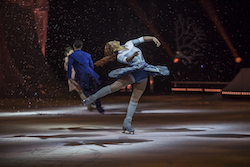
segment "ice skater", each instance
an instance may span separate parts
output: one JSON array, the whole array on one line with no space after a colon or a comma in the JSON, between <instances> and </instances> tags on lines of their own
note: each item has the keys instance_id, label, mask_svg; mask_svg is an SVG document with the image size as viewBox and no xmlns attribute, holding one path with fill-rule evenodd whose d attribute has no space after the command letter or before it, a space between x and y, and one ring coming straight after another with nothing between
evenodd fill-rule
<instances>
[{"instance_id":1,"label":"ice skater","mask_svg":"<svg viewBox=\"0 0 250 167\"><path fill-rule=\"evenodd\" d=\"M73 79L68 79L69 92L71 92L75 90L79 95L81 99L82 100L86 99L86 97L82 90L80 86L75 80L75 75L76 73L73 67L72 68L71 78ZM74 52L73 48L70 46L69 46L65 48L64 57L65 55L64 62L64 67L65 71L68 71L68 56ZM93 108L94 109L91 105L90 103L88 106L87 104L87 108L90 112Z\"/></svg>"},{"instance_id":2,"label":"ice skater","mask_svg":"<svg viewBox=\"0 0 250 167\"><path fill-rule=\"evenodd\" d=\"M81 50L83 46L83 42L80 40L76 40L73 45L74 51L73 53L68 56L68 70L67 77L72 83L76 82L80 85L81 89L86 96L89 96L93 94L98 90L97 88L97 84L100 84L99 80L99 75L93 70L94 68L93 61L90 54ZM95 100L88 104L95 102L96 106L96 108L100 113L104 113L104 109L102 108L100 99L96 98ZM72 78L72 77L73 67L76 73L74 78Z\"/></svg>"},{"instance_id":3,"label":"ice skater","mask_svg":"<svg viewBox=\"0 0 250 167\"><path fill-rule=\"evenodd\" d=\"M162 75L164 76L169 75L170 72L166 66L156 66L147 64L144 59L143 55L140 49L136 47L138 45L144 42L148 42L153 41L158 48L161 44L160 41L156 37L148 36L144 36L137 39L127 41L124 45L120 45L120 41L111 41L105 44L104 51L105 57L95 63L95 65L99 66L103 66L106 62L112 61L116 59L120 62L128 65L127 67L121 68L114 70L109 73L109 77L116 78L118 79L110 85L104 87L94 94L86 99L82 100L83 105L90 104L97 99L119 90L123 87L133 83L133 91L129 103L126 116L123 122L122 129L123 127L123 133L127 131L134 134L134 130L131 125L132 119L138 104L140 98L144 92L147 84L148 75L156 76L157 75Z\"/></svg>"}]
</instances>

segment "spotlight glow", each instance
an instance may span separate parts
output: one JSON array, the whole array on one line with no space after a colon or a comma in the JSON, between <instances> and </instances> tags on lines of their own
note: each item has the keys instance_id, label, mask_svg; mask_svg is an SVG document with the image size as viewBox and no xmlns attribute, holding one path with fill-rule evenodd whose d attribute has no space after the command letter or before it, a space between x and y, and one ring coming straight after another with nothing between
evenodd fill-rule
<instances>
[{"instance_id":1,"label":"spotlight glow","mask_svg":"<svg viewBox=\"0 0 250 167\"><path fill-rule=\"evenodd\" d=\"M242 60L242 58L240 57L236 57L235 60L236 63L240 63Z\"/></svg>"},{"instance_id":2,"label":"spotlight glow","mask_svg":"<svg viewBox=\"0 0 250 167\"><path fill-rule=\"evenodd\" d=\"M213 22L217 29L219 33L222 37L230 50L233 56L236 58L238 57L238 54L231 41L225 30L222 25L220 20L210 1L208 0L199 0L199 1L203 7L206 11L210 18Z\"/></svg>"},{"instance_id":3,"label":"spotlight glow","mask_svg":"<svg viewBox=\"0 0 250 167\"><path fill-rule=\"evenodd\" d=\"M173 62L176 63L180 62L179 61L179 59L178 58L174 58Z\"/></svg>"},{"instance_id":4,"label":"spotlight glow","mask_svg":"<svg viewBox=\"0 0 250 167\"><path fill-rule=\"evenodd\" d=\"M171 57L174 61L175 57L175 55L172 51L169 46L162 37L159 33L155 26L153 25L152 21L148 18L146 14L136 1L132 0L127 0L128 5L132 8L133 8L133 9L138 16L150 30L161 42L163 47Z\"/></svg>"}]
</instances>

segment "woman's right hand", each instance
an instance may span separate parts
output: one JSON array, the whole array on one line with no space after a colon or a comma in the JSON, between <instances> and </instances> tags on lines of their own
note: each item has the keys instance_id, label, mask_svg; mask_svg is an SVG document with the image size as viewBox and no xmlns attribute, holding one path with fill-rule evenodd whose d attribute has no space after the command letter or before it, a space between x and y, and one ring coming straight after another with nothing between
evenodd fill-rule
<instances>
[{"instance_id":1,"label":"woman's right hand","mask_svg":"<svg viewBox=\"0 0 250 167\"><path fill-rule=\"evenodd\" d=\"M153 37L153 40L157 47L159 47L161 44L159 40L155 37Z\"/></svg>"}]
</instances>

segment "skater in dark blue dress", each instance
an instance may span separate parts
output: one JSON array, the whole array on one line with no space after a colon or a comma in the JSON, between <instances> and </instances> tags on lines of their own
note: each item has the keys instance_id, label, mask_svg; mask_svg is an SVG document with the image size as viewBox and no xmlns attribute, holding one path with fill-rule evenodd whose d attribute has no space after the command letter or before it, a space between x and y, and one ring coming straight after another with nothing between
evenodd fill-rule
<instances>
[{"instance_id":1,"label":"skater in dark blue dress","mask_svg":"<svg viewBox=\"0 0 250 167\"><path fill-rule=\"evenodd\" d=\"M129 66L121 68L114 70L109 73L109 77L116 78L118 79L112 84L102 88L98 92L82 101L83 105L86 105L91 103L98 98L100 98L109 94L117 91L121 89L121 88L130 84L133 84L133 90L127 110L126 116L123 122L123 128L124 132L127 131L130 133L134 133L134 130L131 125L133 115L136 109L140 98L144 92L147 84L148 75L157 76L155 75L160 75L164 76L169 75L169 69L165 66L156 66L147 64L140 49L136 46L144 42L148 42L153 41L158 48L161 44L157 38L150 36L144 36L127 42L126 41L125 45L120 45L120 41L111 41L106 44L104 50L105 57L94 64L98 66L103 66L106 62L112 61L116 59L120 62Z\"/></svg>"},{"instance_id":2,"label":"skater in dark blue dress","mask_svg":"<svg viewBox=\"0 0 250 167\"><path fill-rule=\"evenodd\" d=\"M93 62L90 54L81 50L83 46L83 42L79 40L76 40L73 45L73 47L75 51L71 54L68 57L68 71L67 76L69 80L70 80L78 82L81 88L86 96L89 96L93 94L98 90L97 88L97 84L100 84L99 80L99 75L93 70L94 68ZM93 101L94 102L95 102L97 110L101 113L105 112L101 105L101 102L99 98L98 98ZM73 67L76 73L75 75L75 79L72 78L72 67Z\"/></svg>"}]
</instances>

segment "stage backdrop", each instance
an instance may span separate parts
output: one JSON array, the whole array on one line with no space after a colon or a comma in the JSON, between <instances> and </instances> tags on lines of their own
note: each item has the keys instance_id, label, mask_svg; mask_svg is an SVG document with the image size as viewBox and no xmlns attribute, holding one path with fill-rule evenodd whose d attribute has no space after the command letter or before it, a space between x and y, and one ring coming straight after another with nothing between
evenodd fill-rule
<instances>
[{"instance_id":1,"label":"stage backdrop","mask_svg":"<svg viewBox=\"0 0 250 167\"><path fill-rule=\"evenodd\" d=\"M29 0L4 0L1 7L0 14L1 23L0 26L0 58L1 62L0 67L0 90L1 92L0 97L13 97L20 96L29 97L50 96L54 96L63 90L62 85L56 80L55 76L45 59L45 49L47 30L48 15L49 5L47 0L35 0L37 1Z\"/></svg>"}]
</instances>

